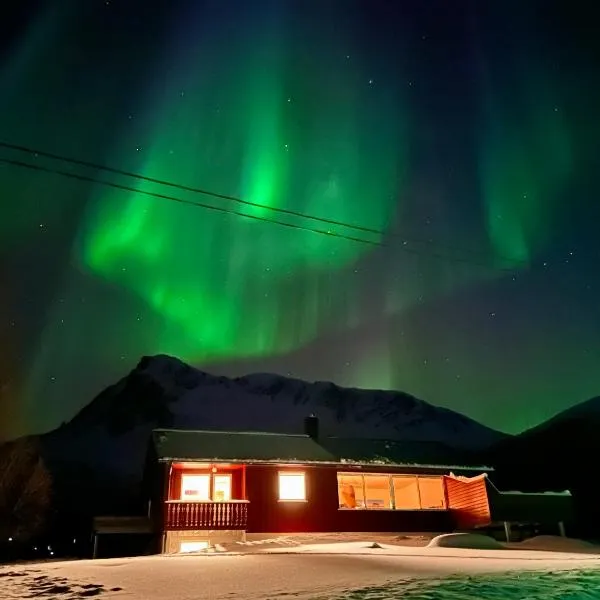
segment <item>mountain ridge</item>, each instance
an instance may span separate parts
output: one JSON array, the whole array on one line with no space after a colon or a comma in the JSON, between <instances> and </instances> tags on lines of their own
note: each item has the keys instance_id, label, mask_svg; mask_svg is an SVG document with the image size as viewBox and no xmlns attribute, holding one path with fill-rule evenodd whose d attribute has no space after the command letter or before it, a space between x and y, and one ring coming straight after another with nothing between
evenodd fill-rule
<instances>
[{"instance_id":1,"label":"mountain ridge","mask_svg":"<svg viewBox=\"0 0 600 600\"><path fill-rule=\"evenodd\" d=\"M152 429L160 428L259 431L278 433L303 433L305 417L313 413L319 417L321 435L346 438L349 443L359 443L360 439L390 440L394 442L400 456L406 457L411 463L467 465L479 464L476 458L479 451L507 437L449 409L436 407L403 392L343 388L331 382L308 382L277 375L258 373L235 378L211 375L170 356L144 356L129 374L103 390L68 422L50 432L22 440L23 452L38 456L52 483L53 507L62 520L58 529L89 521L92 515L143 513L143 474Z\"/></svg>"},{"instance_id":2,"label":"mountain ridge","mask_svg":"<svg viewBox=\"0 0 600 600\"><path fill-rule=\"evenodd\" d=\"M308 412L319 412L326 430L336 434L364 438L361 426L379 433L370 437L401 437L439 442L447 440L451 444L473 449L489 446L506 436L463 415L442 407L437 407L404 392L347 388L325 381L308 382L298 379L266 373L256 373L233 378L211 375L166 354L143 358L131 372L117 383L105 389L69 422L68 427L91 425L103 415L114 425L116 414L133 424L150 420L158 425L229 429L252 429L297 432ZM246 415L234 414L220 415L214 406L215 401L231 404L253 402L252 408L241 406ZM281 415L281 408L287 409L294 416Z\"/></svg>"},{"instance_id":3,"label":"mountain ridge","mask_svg":"<svg viewBox=\"0 0 600 600\"><path fill-rule=\"evenodd\" d=\"M582 438L590 435L592 421L600 421L597 398L567 410L528 432L514 436L495 431L451 410L435 406L403 392L343 388L331 382L310 382L266 373L257 373L234 378L212 375L167 355L144 356L129 374L103 390L68 422L51 432L21 439L22 450L11 442L0 446L0 460L4 451L14 460L43 466L51 477L54 502L65 519L61 527L96 514L134 514L142 509L142 477L151 431L160 428L259 431L278 433L303 433L304 418L310 414L319 416L321 435L352 439L393 440L401 453L415 463L423 461L429 464L487 464L497 469L494 477L524 484L506 489L568 487L582 489L580 468L575 481L564 469L558 479L554 474L554 465L547 465L549 456L560 461L554 435L558 433L565 444L572 440L573 446L564 450L571 460L588 447L596 449L595 437L587 441ZM537 469L535 483L531 478L532 468Z\"/></svg>"},{"instance_id":4,"label":"mountain ridge","mask_svg":"<svg viewBox=\"0 0 600 600\"><path fill-rule=\"evenodd\" d=\"M489 447L506 436L457 413L434 406L402 392L373 391L342 388L330 382L311 383L272 374L256 374L233 378L210 375L169 355L144 356L129 374L103 390L69 422L38 438L43 458L53 475L63 503L72 502L69 511L77 511L77 502L71 500L74 479L95 504L87 508L97 514L114 514L134 505L139 495L149 439L153 429L161 428L302 433L306 415L317 414L322 435L356 439L387 439L401 443L407 456L414 462L465 464L475 464L475 455L480 449Z\"/></svg>"}]
</instances>

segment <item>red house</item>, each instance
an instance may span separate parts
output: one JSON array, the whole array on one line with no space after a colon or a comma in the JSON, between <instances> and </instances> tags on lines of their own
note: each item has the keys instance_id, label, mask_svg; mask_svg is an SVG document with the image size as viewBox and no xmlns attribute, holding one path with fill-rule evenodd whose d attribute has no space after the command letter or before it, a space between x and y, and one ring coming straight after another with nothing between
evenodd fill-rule
<instances>
[{"instance_id":1,"label":"red house","mask_svg":"<svg viewBox=\"0 0 600 600\"><path fill-rule=\"evenodd\" d=\"M489 524L491 519L486 486L481 475L491 470L484 467L436 464L422 459L431 445L422 445L416 453L414 444L390 441L319 437L317 418L308 417L303 435L246 432L159 430L153 432L149 455L150 515L154 528L161 536L161 552L195 551L220 541L244 538L246 533L421 531L451 531L462 524L472 527Z\"/></svg>"}]
</instances>

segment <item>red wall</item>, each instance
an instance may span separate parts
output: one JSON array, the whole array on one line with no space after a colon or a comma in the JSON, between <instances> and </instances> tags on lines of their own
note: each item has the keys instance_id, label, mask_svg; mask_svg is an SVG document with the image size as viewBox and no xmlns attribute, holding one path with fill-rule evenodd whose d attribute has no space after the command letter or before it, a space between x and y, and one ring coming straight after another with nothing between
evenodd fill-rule
<instances>
[{"instance_id":1,"label":"red wall","mask_svg":"<svg viewBox=\"0 0 600 600\"><path fill-rule=\"evenodd\" d=\"M248 532L263 533L325 532L346 531L368 532L383 531L449 531L454 527L449 511L348 510L339 510L338 498L337 473L336 468L326 467L284 467L251 465L247 467L246 486L247 498L250 502L248 516ZM293 472L303 471L306 475L307 502L278 502L278 473L285 470Z\"/></svg>"},{"instance_id":2,"label":"red wall","mask_svg":"<svg viewBox=\"0 0 600 600\"><path fill-rule=\"evenodd\" d=\"M485 477L479 477L469 480L462 480L444 476L447 498L447 502L456 524L460 528L471 528L484 526L489 524L491 520L489 504Z\"/></svg>"}]
</instances>

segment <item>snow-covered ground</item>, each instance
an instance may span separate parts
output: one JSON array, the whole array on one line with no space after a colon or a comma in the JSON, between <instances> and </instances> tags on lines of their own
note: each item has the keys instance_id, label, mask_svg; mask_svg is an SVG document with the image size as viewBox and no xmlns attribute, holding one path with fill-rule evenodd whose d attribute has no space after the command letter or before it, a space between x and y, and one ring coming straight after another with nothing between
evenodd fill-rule
<instances>
[{"instance_id":1,"label":"snow-covered ground","mask_svg":"<svg viewBox=\"0 0 600 600\"><path fill-rule=\"evenodd\" d=\"M600 598L600 555L532 550L475 550L432 547L413 547L379 544L375 547L367 540L358 542L302 545L284 548L269 547L254 553L219 553L183 556L161 556L89 561L55 562L5 566L0 568L0 599L5 600L43 597L55 600L73 600L87 598L141 600L262 599L284 597L299 599L347 598L354 600L386 600L395 598L426 599L494 599L525 598L570 600Z\"/></svg>"}]
</instances>

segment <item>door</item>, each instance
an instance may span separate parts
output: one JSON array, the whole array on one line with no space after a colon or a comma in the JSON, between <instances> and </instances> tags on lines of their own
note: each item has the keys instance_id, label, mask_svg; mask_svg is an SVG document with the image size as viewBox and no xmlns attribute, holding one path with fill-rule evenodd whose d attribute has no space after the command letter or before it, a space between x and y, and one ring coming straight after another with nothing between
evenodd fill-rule
<instances>
[{"instance_id":1,"label":"door","mask_svg":"<svg viewBox=\"0 0 600 600\"><path fill-rule=\"evenodd\" d=\"M229 502L232 498L232 474L210 474L183 474L181 480L181 490L180 499L189 501L198 502L210 501L217 502Z\"/></svg>"},{"instance_id":2,"label":"door","mask_svg":"<svg viewBox=\"0 0 600 600\"><path fill-rule=\"evenodd\" d=\"M215 474L213 477L213 501L220 502L227 502L231 500L232 492L232 474Z\"/></svg>"}]
</instances>

